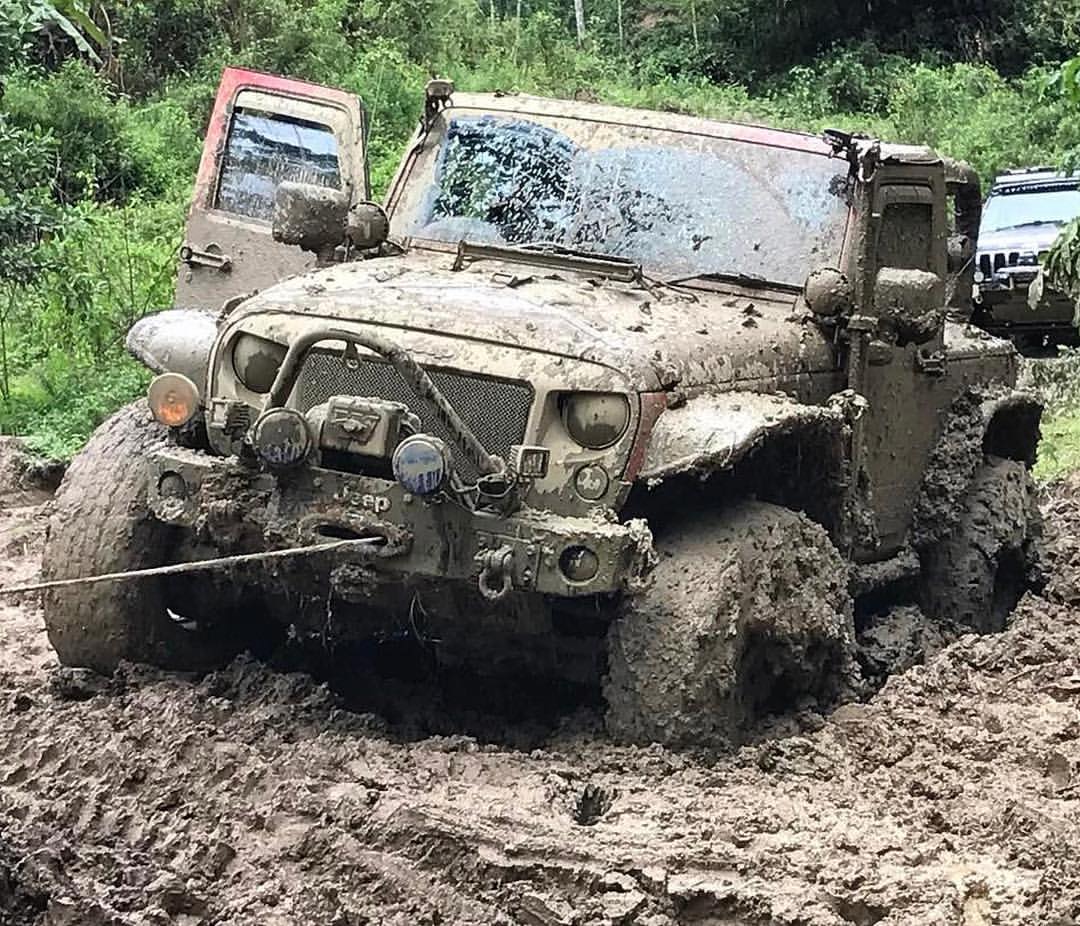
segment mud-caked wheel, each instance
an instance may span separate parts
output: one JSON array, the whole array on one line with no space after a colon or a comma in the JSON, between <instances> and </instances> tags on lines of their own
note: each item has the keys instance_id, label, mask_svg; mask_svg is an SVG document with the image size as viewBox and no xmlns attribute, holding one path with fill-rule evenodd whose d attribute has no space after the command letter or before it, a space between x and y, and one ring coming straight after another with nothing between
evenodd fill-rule
<instances>
[{"instance_id":1,"label":"mud-caked wheel","mask_svg":"<svg viewBox=\"0 0 1080 926\"><path fill-rule=\"evenodd\" d=\"M1030 471L1022 462L989 457L975 475L962 504L959 520L949 534L926 550L921 557L923 610L935 621L985 632L1000 632L1024 592L1040 584L1042 524Z\"/></svg>"},{"instance_id":2,"label":"mud-caked wheel","mask_svg":"<svg viewBox=\"0 0 1080 926\"><path fill-rule=\"evenodd\" d=\"M177 529L156 520L147 508L147 455L167 442L167 431L153 420L144 401L125 407L99 427L72 462L56 496L43 558L43 579L53 581L161 566L175 560L179 539ZM219 640L209 634L186 628L168 612L174 602L183 614L186 608L172 581L161 577L71 586L47 591L44 597L44 617L49 639L63 664L110 673L122 659L177 669L203 669L219 663L225 655Z\"/></svg>"},{"instance_id":3,"label":"mud-caked wheel","mask_svg":"<svg viewBox=\"0 0 1080 926\"><path fill-rule=\"evenodd\" d=\"M608 730L617 739L639 743L722 744L738 742L757 718L808 704L831 701L852 677L854 632L847 569L824 529L799 513L764 503L745 502L719 515L699 516L674 528L655 542L660 558L647 591L626 598L608 636L609 669L605 684Z\"/></svg>"}]
</instances>

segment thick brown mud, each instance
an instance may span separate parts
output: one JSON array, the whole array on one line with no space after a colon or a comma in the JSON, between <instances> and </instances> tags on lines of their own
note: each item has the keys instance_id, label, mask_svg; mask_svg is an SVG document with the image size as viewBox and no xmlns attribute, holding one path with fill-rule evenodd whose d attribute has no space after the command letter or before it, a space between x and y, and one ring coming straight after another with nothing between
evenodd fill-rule
<instances>
[{"instance_id":1,"label":"thick brown mud","mask_svg":"<svg viewBox=\"0 0 1080 926\"><path fill-rule=\"evenodd\" d=\"M605 924L743 926L973 926L1080 923L1080 535L1080 484L1064 484L1044 501L1053 535L1048 599L1028 597L1001 635L963 637L902 674L892 676L869 703L845 705L826 717L809 711L787 718L752 744L726 756L612 745L601 733L597 710L583 710L543 727L526 716L514 733L506 716L462 722L439 703L422 704L412 693L392 717L346 710L337 696L304 674L283 674L246 659L201 680L127 666L110 681L56 667L35 600L0 605L0 924L185 924L356 926L363 924ZM0 493L0 585L37 575L46 494L26 484Z\"/></svg>"}]
</instances>

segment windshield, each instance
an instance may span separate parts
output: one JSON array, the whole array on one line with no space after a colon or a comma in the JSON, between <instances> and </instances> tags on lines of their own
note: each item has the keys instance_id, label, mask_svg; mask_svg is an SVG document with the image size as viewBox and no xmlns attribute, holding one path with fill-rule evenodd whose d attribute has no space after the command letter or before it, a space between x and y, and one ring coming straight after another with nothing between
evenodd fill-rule
<instances>
[{"instance_id":1,"label":"windshield","mask_svg":"<svg viewBox=\"0 0 1080 926\"><path fill-rule=\"evenodd\" d=\"M847 223L847 164L815 153L656 129L543 117L543 123L518 116L456 116L447 122L423 190L401 231L417 238L517 245L544 242L597 254L629 259L672 277L708 273L740 273L800 286L812 268L837 260Z\"/></svg>"},{"instance_id":2,"label":"windshield","mask_svg":"<svg viewBox=\"0 0 1080 926\"><path fill-rule=\"evenodd\" d=\"M982 231L996 231L1035 224L1050 224L1063 225L1080 215L1080 189L1044 188L1019 192L999 192L991 195L987 202L982 221Z\"/></svg>"}]
</instances>

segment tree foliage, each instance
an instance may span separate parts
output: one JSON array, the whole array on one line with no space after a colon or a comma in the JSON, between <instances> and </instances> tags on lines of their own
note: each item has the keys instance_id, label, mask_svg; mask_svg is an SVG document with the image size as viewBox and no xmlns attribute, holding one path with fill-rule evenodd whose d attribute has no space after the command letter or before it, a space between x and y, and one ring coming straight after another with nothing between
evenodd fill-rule
<instances>
[{"instance_id":1,"label":"tree foliage","mask_svg":"<svg viewBox=\"0 0 1080 926\"><path fill-rule=\"evenodd\" d=\"M1050 250L1040 273L1029 290L1029 302L1033 309L1037 308L1048 288L1066 293L1076 305L1076 321L1080 325L1080 217L1068 225L1059 236ZM1047 96L1060 100L1075 114L1080 114L1080 55L1066 61L1053 75L1046 85ZM1074 144L1064 153L1063 161L1066 169L1075 170L1080 166L1080 144Z\"/></svg>"},{"instance_id":2,"label":"tree foliage","mask_svg":"<svg viewBox=\"0 0 1080 926\"><path fill-rule=\"evenodd\" d=\"M371 119L368 149L375 192L384 190L419 113L423 84L433 73L453 77L460 89L532 92L760 122L811 131L833 126L936 147L973 163L986 178L1005 167L1062 160L1080 149L1080 65L1061 63L1080 46L1080 0L859 0L584 0L585 38L579 43L572 0L212 0L0 0L0 316L4 363L0 431L29 434L44 449L69 453L97 420L144 382L144 373L125 359L120 345L125 327L142 313L168 305L184 213L221 67L238 64L340 86L362 95Z\"/></svg>"}]
</instances>

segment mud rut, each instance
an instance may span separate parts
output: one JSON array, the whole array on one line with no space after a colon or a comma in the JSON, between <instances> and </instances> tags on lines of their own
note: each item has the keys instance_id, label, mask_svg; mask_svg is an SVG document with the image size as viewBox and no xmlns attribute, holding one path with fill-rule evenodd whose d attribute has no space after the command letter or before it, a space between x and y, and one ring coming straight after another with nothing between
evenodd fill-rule
<instances>
[{"instance_id":1,"label":"mud rut","mask_svg":"<svg viewBox=\"0 0 1080 926\"><path fill-rule=\"evenodd\" d=\"M478 736L425 734L432 722L394 722L344 710L333 694L304 675L283 675L246 660L199 681L131 667L109 682L56 668L34 600L0 610L0 924L261 924L578 924L757 926L1072 924L1080 920L1080 481L1058 485L1044 505L1051 525L1053 578L1045 599L1026 598L1003 635L962 638L924 665L892 677L869 703L842 707L831 715L798 714L730 756L615 747L600 736L597 716L584 710L545 730L481 719L468 725ZM0 585L36 575L47 495L0 488Z\"/></svg>"}]
</instances>

